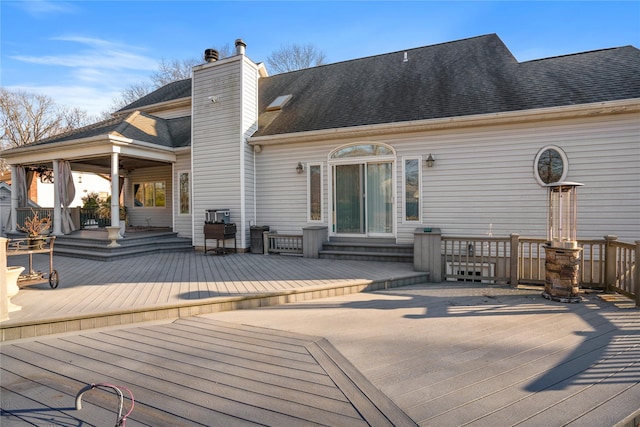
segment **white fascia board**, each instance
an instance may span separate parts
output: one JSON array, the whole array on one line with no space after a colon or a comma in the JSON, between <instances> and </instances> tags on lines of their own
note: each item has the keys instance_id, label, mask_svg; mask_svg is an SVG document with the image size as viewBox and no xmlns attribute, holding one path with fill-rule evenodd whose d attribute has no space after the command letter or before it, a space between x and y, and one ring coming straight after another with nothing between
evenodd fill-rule
<instances>
[{"instance_id":1,"label":"white fascia board","mask_svg":"<svg viewBox=\"0 0 640 427\"><path fill-rule=\"evenodd\" d=\"M49 144L40 144L15 148L1 153L8 164L36 163L49 162L53 159L67 159L71 160L109 155L115 152L150 159L168 162L174 162L176 156L171 147L162 147L150 143L112 135L85 138Z\"/></svg>"},{"instance_id":2,"label":"white fascia board","mask_svg":"<svg viewBox=\"0 0 640 427\"><path fill-rule=\"evenodd\" d=\"M118 117L130 114L136 111L141 111L145 113L150 114L155 112L179 108L189 106L191 105L191 97L185 97L181 98L175 99L168 101L153 104L145 105L141 107L124 110L112 113L111 116L114 117Z\"/></svg>"},{"instance_id":3,"label":"white fascia board","mask_svg":"<svg viewBox=\"0 0 640 427\"><path fill-rule=\"evenodd\" d=\"M172 163L176 161L176 155L172 147L160 147L151 145L147 143L143 144L140 142L137 143L120 147L119 153L125 155L148 159Z\"/></svg>"},{"instance_id":4,"label":"white fascia board","mask_svg":"<svg viewBox=\"0 0 640 427\"><path fill-rule=\"evenodd\" d=\"M413 133L437 130L532 122L550 121L574 118L599 116L615 114L625 114L640 113L640 98L633 98L624 100L525 110L433 119L338 128L314 131L254 137L248 139L249 145L269 145L284 144L292 142L307 142L337 138L359 138L383 135Z\"/></svg>"}]
</instances>

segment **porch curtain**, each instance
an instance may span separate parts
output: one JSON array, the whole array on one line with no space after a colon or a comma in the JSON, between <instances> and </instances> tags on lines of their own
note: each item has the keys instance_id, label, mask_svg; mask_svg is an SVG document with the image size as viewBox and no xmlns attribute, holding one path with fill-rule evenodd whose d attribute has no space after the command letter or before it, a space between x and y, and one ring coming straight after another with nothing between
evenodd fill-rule
<instances>
[{"instance_id":1,"label":"porch curtain","mask_svg":"<svg viewBox=\"0 0 640 427\"><path fill-rule=\"evenodd\" d=\"M68 161L60 160L58 164L58 171L60 175L59 185L58 185L60 201L62 205L61 225L63 234L68 234L76 229L73 223L69 207L75 198L75 186L73 180L71 168Z\"/></svg>"},{"instance_id":2,"label":"porch curtain","mask_svg":"<svg viewBox=\"0 0 640 427\"><path fill-rule=\"evenodd\" d=\"M29 171L23 166L16 166L16 172L17 176L15 178L17 183L18 195L18 207L23 208L28 206L29 196L28 198L29 184L33 177L34 173L33 171Z\"/></svg>"},{"instance_id":3,"label":"porch curtain","mask_svg":"<svg viewBox=\"0 0 640 427\"><path fill-rule=\"evenodd\" d=\"M28 206L29 196L29 184L32 180L35 173L23 166L16 166L15 171L17 175L11 178L16 185L18 198L18 208L25 208ZM5 230L10 230L12 222L12 216L14 213L11 209L7 218L7 222L5 225ZM20 216L15 213L19 221L20 220ZM22 225L18 222L18 226Z\"/></svg>"}]
</instances>

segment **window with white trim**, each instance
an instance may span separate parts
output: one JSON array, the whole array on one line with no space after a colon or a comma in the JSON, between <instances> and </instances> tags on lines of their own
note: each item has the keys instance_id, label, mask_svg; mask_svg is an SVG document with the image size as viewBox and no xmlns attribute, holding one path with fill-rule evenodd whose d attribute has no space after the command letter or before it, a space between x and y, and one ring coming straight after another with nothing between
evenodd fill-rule
<instances>
[{"instance_id":1,"label":"window with white trim","mask_svg":"<svg viewBox=\"0 0 640 427\"><path fill-rule=\"evenodd\" d=\"M164 181L160 181L158 182L147 182L135 183L133 184L134 192L134 207L166 207L166 185Z\"/></svg>"},{"instance_id":2,"label":"window with white trim","mask_svg":"<svg viewBox=\"0 0 640 427\"><path fill-rule=\"evenodd\" d=\"M421 157L405 157L403 160L403 193L404 197L403 210L403 218L405 222L421 222L421 184L422 180L421 173L421 166L422 161Z\"/></svg>"},{"instance_id":3,"label":"window with white trim","mask_svg":"<svg viewBox=\"0 0 640 427\"><path fill-rule=\"evenodd\" d=\"M544 186L544 185L556 182L560 182L565 180L568 172L568 159L563 150L556 146L550 145L542 148L537 154L534 161L534 175L539 184Z\"/></svg>"},{"instance_id":4,"label":"window with white trim","mask_svg":"<svg viewBox=\"0 0 640 427\"><path fill-rule=\"evenodd\" d=\"M323 191L322 180L322 164L307 164L307 202L308 222L321 222L323 219L323 208L322 195Z\"/></svg>"},{"instance_id":5,"label":"window with white trim","mask_svg":"<svg viewBox=\"0 0 640 427\"><path fill-rule=\"evenodd\" d=\"M179 214L190 214L190 173L187 171L182 171L178 173L179 181Z\"/></svg>"}]
</instances>

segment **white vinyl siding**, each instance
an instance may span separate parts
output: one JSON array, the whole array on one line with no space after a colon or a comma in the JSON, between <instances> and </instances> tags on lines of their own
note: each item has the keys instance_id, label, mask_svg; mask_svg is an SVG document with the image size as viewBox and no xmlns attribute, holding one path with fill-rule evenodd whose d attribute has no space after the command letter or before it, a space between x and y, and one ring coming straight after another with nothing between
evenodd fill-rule
<instances>
[{"instance_id":1,"label":"white vinyl siding","mask_svg":"<svg viewBox=\"0 0 640 427\"><path fill-rule=\"evenodd\" d=\"M192 198L194 241L195 246L204 246L202 229L204 222L205 211L209 209L230 209L230 220L238 225L238 247L246 247L248 228L247 223L253 215L253 153L245 140L257 125L257 104L256 98L257 92L257 67L243 56L234 56L217 62L196 67L193 78L192 153ZM217 102L211 102L214 96Z\"/></svg>"},{"instance_id":2,"label":"white vinyl siding","mask_svg":"<svg viewBox=\"0 0 640 427\"><path fill-rule=\"evenodd\" d=\"M639 115L616 115L583 119L474 128L441 130L392 138L386 137L368 138L365 142L389 143L396 151L399 159L433 154L436 159L434 166L428 169L422 161L422 223L397 221L397 239L398 243L411 243L416 226L437 227L446 235L481 236L491 233L495 236L507 236L511 233L534 237L546 237L546 189L539 184L534 175L534 160L540 149L551 144L561 148L568 157L568 180L586 184L578 190L578 237L582 239L601 238L607 234L617 235L621 240L632 241L640 238L640 168ZM257 156L257 191L258 223L268 225L281 232L298 233L307 225L306 192L306 179L294 171L298 162L324 164L324 202L328 201L326 159L330 151L350 141L334 140L309 143L265 145ZM397 194L402 194L403 168L397 168ZM403 218L402 203L396 200L397 218Z\"/></svg>"},{"instance_id":3,"label":"white vinyl siding","mask_svg":"<svg viewBox=\"0 0 640 427\"><path fill-rule=\"evenodd\" d=\"M128 190L125 203L129 220L129 224L133 226L143 226L172 227L173 193L171 190L173 184L172 175L172 165L145 168L133 170L127 179ZM134 184L145 183L163 182L165 185L165 200L166 206L162 207L139 207L135 206L133 192Z\"/></svg>"},{"instance_id":4,"label":"white vinyl siding","mask_svg":"<svg viewBox=\"0 0 640 427\"><path fill-rule=\"evenodd\" d=\"M149 113L154 116L159 117L163 119L171 119L190 116L191 114L191 106L185 106L183 107L175 108L166 110L158 111L153 111Z\"/></svg>"},{"instance_id":5,"label":"white vinyl siding","mask_svg":"<svg viewBox=\"0 0 640 427\"><path fill-rule=\"evenodd\" d=\"M322 197L326 208L327 194L327 166L326 160L329 152L340 144L324 142L309 144L292 144L262 147L262 151L256 155L256 176L260 178L256 180L257 224L270 226L272 230L282 233L302 233L302 229L308 225L307 216L307 180L306 173L298 174L296 170L298 162L306 163L321 164L323 172L322 181L323 193ZM327 224L327 214L320 224Z\"/></svg>"}]
</instances>

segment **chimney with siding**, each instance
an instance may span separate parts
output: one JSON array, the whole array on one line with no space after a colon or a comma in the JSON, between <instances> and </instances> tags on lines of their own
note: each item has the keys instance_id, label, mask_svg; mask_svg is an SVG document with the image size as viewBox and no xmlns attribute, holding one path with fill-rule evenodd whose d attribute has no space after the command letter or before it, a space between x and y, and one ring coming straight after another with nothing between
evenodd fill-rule
<instances>
[{"instance_id":1,"label":"chimney with siding","mask_svg":"<svg viewBox=\"0 0 640 427\"><path fill-rule=\"evenodd\" d=\"M258 105L258 82L264 67L255 63L245 55L246 44L239 38L235 42L235 55L219 59L218 52L213 49L206 49L204 55L205 63L193 67L192 88L192 142L191 149L193 210L194 240L196 247L204 247L204 235L202 231L206 210L227 208L230 212L230 221L236 224L238 249L249 248L249 221L255 217L253 198L253 149L245 142L257 129Z\"/></svg>"}]
</instances>

